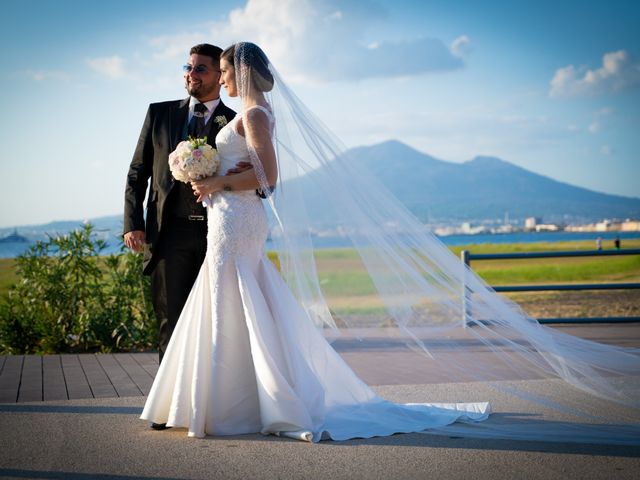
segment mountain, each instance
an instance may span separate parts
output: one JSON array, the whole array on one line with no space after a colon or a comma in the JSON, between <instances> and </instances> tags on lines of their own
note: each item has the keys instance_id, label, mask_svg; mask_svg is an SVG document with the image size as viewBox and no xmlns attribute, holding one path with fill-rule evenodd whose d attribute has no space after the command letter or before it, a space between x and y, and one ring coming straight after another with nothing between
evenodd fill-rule
<instances>
[{"instance_id":1,"label":"mountain","mask_svg":"<svg viewBox=\"0 0 640 480\"><path fill-rule=\"evenodd\" d=\"M27 238L31 240L42 240L46 239L47 235L64 234L79 227L86 222L90 222L94 227L94 232L102 238L106 238L112 233L117 235L121 234L123 220L121 215L98 217L88 220L73 220L55 221L44 224L34 225L26 225L14 227L0 228L0 237L4 237L11 232Z\"/></svg>"},{"instance_id":2,"label":"mountain","mask_svg":"<svg viewBox=\"0 0 640 480\"><path fill-rule=\"evenodd\" d=\"M372 171L400 201L422 220L459 220L503 218L507 211L510 218L540 217L545 221L593 221L605 218L640 218L640 199L600 193L554 180L548 177L534 173L497 158L480 156L463 163L446 162L421 153L398 141L389 141L376 145L356 148L348 152L349 156Z\"/></svg>"},{"instance_id":3,"label":"mountain","mask_svg":"<svg viewBox=\"0 0 640 480\"><path fill-rule=\"evenodd\" d=\"M418 151L398 141L388 141L376 145L354 148L345 153L351 161L368 169L406 206L423 221L460 222L464 221L503 218L506 212L512 220L532 216L539 217L548 222L576 221L588 222L609 218L640 218L640 199L600 193L554 180L548 177L534 173L497 158L480 156L463 163L455 163L440 160ZM19 234L33 240L46 239L46 234L63 233L79 226L83 220L57 221L42 225L18 227ZM91 219L100 238L117 240L122 228L122 215L118 215ZM326 202L327 192L323 192L310 202L309 215L320 224L326 225L332 222L322 207ZM298 179L305 194L313 195L313 172L305 178ZM0 229L0 237L14 233L14 227Z\"/></svg>"},{"instance_id":4,"label":"mountain","mask_svg":"<svg viewBox=\"0 0 640 480\"><path fill-rule=\"evenodd\" d=\"M17 233L17 229L15 229L13 233L8 235L1 238L0 239L0 243L28 243L29 240L25 237L20 235Z\"/></svg>"}]
</instances>

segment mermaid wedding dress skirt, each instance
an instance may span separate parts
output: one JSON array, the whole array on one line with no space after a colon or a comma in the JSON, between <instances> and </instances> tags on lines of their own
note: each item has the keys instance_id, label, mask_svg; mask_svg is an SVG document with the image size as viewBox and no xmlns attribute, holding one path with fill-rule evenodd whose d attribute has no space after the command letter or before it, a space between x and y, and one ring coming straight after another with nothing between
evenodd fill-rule
<instances>
[{"instance_id":1,"label":"mermaid wedding dress skirt","mask_svg":"<svg viewBox=\"0 0 640 480\"><path fill-rule=\"evenodd\" d=\"M268 230L266 215L261 201L253 191L217 193L208 209L208 248L205 260L175 329L149 394L141 418L152 422L187 428L189 436L231 435L251 433L276 434L313 442L323 439L344 440L354 438L366 438L442 427L457 421L481 421L488 417L490 411L488 403L444 404L396 404L382 399L360 380L325 339L298 303L277 270L265 255L264 248ZM216 141L222 163L219 170L224 172L242 160L248 161L246 142L236 131L238 117L218 133Z\"/></svg>"}]
</instances>

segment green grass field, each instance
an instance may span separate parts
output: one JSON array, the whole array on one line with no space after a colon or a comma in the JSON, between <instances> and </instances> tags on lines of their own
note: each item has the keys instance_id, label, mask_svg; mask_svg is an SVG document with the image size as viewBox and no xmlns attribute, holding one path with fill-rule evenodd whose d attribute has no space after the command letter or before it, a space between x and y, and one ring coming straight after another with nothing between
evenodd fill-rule
<instances>
[{"instance_id":1,"label":"green grass field","mask_svg":"<svg viewBox=\"0 0 640 480\"><path fill-rule=\"evenodd\" d=\"M571 283L626 282L640 281L640 256L620 256L614 257L554 258L542 259L473 261L471 266L481 277L491 285ZM374 293L375 289L355 251L347 249L319 250L316 255L321 286L330 306L336 313L373 313L383 310L380 301ZM451 247L452 252L459 258L461 250L468 250L473 253L503 253L557 251L593 250L593 241L575 241L517 244L483 244ZM640 240L626 240L624 248L640 248Z\"/></svg>"},{"instance_id":2,"label":"green grass field","mask_svg":"<svg viewBox=\"0 0 640 480\"><path fill-rule=\"evenodd\" d=\"M620 256L618 257L598 257L507 260L485 260L472 262L471 267L488 283L498 285L534 283L540 284L560 282L632 281L640 279L640 256ZM373 288L355 251L348 249L328 249L317 251L316 256L321 283L328 295L334 294L365 295L371 293ZM450 248L458 258L462 250L468 250L473 253L504 253L527 252L591 250L594 242L586 241L515 244L490 244L459 246ZM624 248L640 248L640 240L628 241Z\"/></svg>"},{"instance_id":3,"label":"green grass field","mask_svg":"<svg viewBox=\"0 0 640 480\"><path fill-rule=\"evenodd\" d=\"M597 282L627 282L640 281L640 256L620 256L618 257L599 257L544 259L474 261L470 266L486 281L492 285ZM380 310L379 300L374 297L374 287L367 275L364 267L355 251L351 249L325 249L316 251L316 256L321 286L331 306L335 311L368 313ZM566 242L531 243L523 244L483 244L451 247L452 252L459 257L462 249L477 253L498 253L589 250L593 249L593 241L573 241ZM0 295L4 295L11 284L18 280L15 271L15 262L11 259L0 259ZM640 248L640 240L625 240L624 248Z\"/></svg>"},{"instance_id":4,"label":"green grass field","mask_svg":"<svg viewBox=\"0 0 640 480\"><path fill-rule=\"evenodd\" d=\"M550 258L518 260L492 260L472 261L471 266L484 280L493 285L522 284L535 284L593 282L630 282L640 280L640 256L620 256L614 257ZM456 247L453 251L459 256L461 250L465 249L475 253L505 253L528 252L593 250L593 242L589 241L572 242L542 243L500 245L473 245L462 248ZM640 240L626 240L625 248L640 248Z\"/></svg>"}]
</instances>

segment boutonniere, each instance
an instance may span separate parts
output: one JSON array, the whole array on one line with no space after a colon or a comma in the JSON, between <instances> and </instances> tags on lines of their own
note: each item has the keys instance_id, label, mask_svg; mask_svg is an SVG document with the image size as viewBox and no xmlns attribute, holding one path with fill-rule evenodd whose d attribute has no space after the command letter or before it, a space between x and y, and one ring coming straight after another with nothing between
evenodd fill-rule
<instances>
[{"instance_id":1,"label":"boutonniere","mask_svg":"<svg viewBox=\"0 0 640 480\"><path fill-rule=\"evenodd\" d=\"M220 128L224 127L228 122L225 116L219 115L221 116L216 116L214 119L214 121L219 127Z\"/></svg>"}]
</instances>

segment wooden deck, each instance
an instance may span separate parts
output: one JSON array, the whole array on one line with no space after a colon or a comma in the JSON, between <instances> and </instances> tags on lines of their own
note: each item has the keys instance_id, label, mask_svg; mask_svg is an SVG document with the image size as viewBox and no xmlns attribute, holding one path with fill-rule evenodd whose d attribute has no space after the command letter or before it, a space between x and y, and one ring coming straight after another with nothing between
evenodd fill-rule
<instances>
[{"instance_id":1,"label":"wooden deck","mask_svg":"<svg viewBox=\"0 0 640 480\"><path fill-rule=\"evenodd\" d=\"M116 354L98 354L30 355L0 356L0 403L18 402L135 396L147 395L149 391L158 368L158 353L118 353Z\"/></svg>"},{"instance_id":2,"label":"wooden deck","mask_svg":"<svg viewBox=\"0 0 640 480\"><path fill-rule=\"evenodd\" d=\"M31 355L0 356L0 403L28 402L33 401L144 396L148 394L159 366L157 352L142 353ZM416 353L389 343L387 338L382 346L374 328L367 330L352 338L346 336L336 341L333 346L361 379L371 385L447 383L461 381L451 377L451 372L437 363L429 365ZM554 327L579 337L602 343L640 349L640 323L617 324L558 325ZM473 360L489 362L495 357L486 346L479 345L473 348ZM464 352L439 350L439 358L444 361L459 361ZM509 368L496 374L505 379L509 378ZM461 328L458 334L467 335Z\"/></svg>"}]
</instances>

